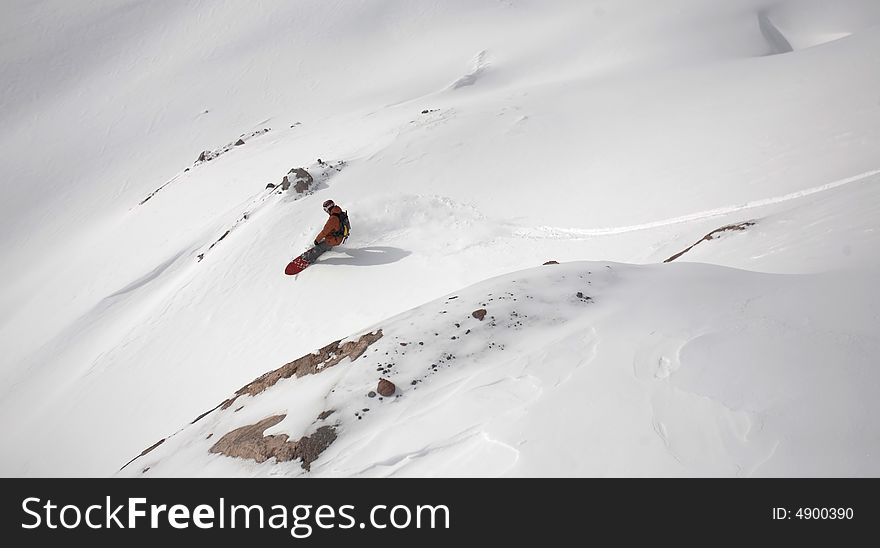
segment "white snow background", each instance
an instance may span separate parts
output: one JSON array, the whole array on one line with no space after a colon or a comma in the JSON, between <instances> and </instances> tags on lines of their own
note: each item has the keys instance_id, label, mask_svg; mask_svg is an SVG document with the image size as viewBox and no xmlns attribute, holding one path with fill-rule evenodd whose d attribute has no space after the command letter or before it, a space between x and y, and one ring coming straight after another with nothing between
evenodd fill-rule
<instances>
[{"instance_id":1,"label":"white snow background","mask_svg":"<svg viewBox=\"0 0 880 548\"><path fill-rule=\"evenodd\" d=\"M0 475L11 476L879 476L880 463L880 3L873 0L327 0L265 1L5 0L0 21L0 359ZM330 423L338 436L306 471L300 461L249 461L208 451L227 432L283 413L284 419L264 432L297 440ZM252 380L326 344L380 329L384 336L359 357L316 374L287 380L189 424ZM283 275L284 264L308 247L326 219L320 204L330 197L350 213L353 236L295 278ZM315 191L304 196L265 188L297 166L316 176ZM395 397L370 397L381 377L397 384ZM201 151L226 151L210 161L195 162ZM165 443L121 468L161 438ZM700 241L673 262L662 262Z\"/></svg>"}]
</instances>

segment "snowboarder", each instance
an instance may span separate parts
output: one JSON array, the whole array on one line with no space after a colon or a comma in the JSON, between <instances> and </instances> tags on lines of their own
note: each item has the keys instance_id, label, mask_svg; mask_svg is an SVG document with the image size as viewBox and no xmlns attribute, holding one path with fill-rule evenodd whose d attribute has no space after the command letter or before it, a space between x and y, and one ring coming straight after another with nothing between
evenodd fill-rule
<instances>
[{"instance_id":1,"label":"snowboarder","mask_svg":"<svg viewBox=\"0 0 880 548\"><path fill-rule=\"evenodd\" d=\"M321 231L315 239L314 243L314 247L303 254L303 258L310 264L314 263L318 257L333 247L339 245L344 242L348 235L348 231L347 214L332 200L327 199L323 204L324 211L328 213L329 217Z\"/></svg>"}]
</instances>

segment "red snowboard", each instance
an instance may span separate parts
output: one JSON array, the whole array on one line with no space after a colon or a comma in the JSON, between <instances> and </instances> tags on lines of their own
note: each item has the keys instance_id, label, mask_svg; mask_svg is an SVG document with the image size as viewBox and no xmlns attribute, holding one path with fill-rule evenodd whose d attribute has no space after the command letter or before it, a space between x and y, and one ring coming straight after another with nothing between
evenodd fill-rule
<instances>
[{"instance_id":1,"label":"red snowboard","mask_svg":"<svg viewBox=\"0 0 880 548\"><path fill-rule=\"evenodd\" d=\"M297 274L309 266L311 264L304 260L303 256L299 256L291 261L285 268L285 274L290 275L295 275Z\"/></svg>"}]
</instances>

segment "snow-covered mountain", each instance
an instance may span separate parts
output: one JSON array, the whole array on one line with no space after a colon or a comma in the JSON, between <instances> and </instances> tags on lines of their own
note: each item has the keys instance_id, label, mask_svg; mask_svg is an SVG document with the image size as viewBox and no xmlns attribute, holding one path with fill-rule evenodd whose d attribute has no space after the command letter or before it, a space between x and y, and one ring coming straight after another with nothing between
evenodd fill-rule
<instances>
[{"instance_id":1,"label":"snow-covered mountain","mask_svg":"<svg viewBox=\"0 0 880 548\"><path fill-rule=\"evenodd\" d=\"M2 191L0 315L0 424L5 436L0 471L5 476L113 475L334 476L878 476L880 356L880 232L880 4L870 0L607 1L472 0L239 2L153 2L94 0L87 2L9 2L0 26ZM326 218L320 204L330 197L350 213L353 237L295 278L282 274L286 262L309 246ZM308 172L309 188L288 184L299 171ZM397 385L389 397L378 393L381 378Z\"/></svg>"}]
</instances>

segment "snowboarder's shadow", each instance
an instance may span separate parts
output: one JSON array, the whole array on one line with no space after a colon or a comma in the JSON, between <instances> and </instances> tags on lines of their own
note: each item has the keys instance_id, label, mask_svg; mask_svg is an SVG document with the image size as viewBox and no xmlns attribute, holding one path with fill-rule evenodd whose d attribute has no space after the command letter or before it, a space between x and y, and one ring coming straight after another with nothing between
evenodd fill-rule
<instances>
[{"instance_id":1,"label":"snowboarder's shadow","mask_svg":"<svg viewBox=\"0 0 880 548\"><path fill-rule=\"evenodd\" d=\"M372 246L372 247L333 249L333 252L346 254L348 257L321 258L314 264L329 264L344 265L367 266L389 264L400 260L411 254L411 252L399 248L378 246Z\"/></svg>"}]
</instances>

